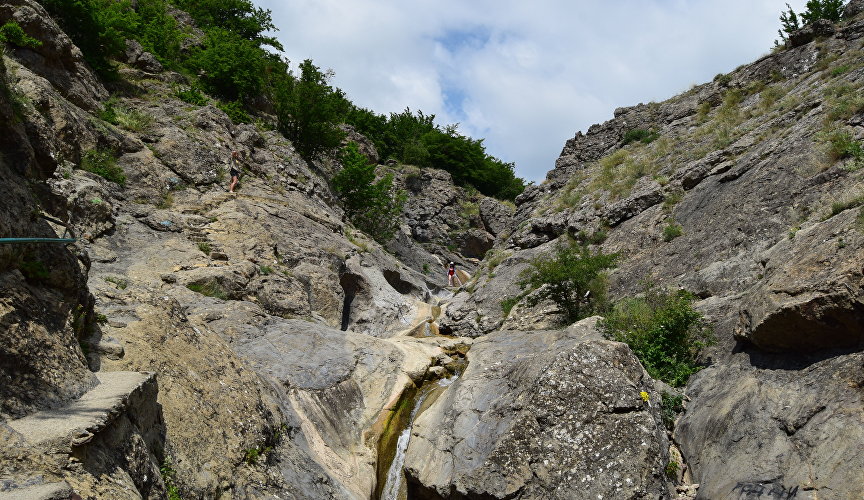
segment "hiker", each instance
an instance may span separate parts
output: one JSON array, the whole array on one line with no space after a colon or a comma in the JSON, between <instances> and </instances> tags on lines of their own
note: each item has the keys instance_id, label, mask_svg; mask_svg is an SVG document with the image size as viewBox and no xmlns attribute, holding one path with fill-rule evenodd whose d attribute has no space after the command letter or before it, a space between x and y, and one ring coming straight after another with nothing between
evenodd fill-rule
<instances>
[{"instance_id":1,"label":"hiker","mask_svg":"<svg viewBox=\"0 0 864 500\"><path fill-rule=\"evenodd\" d=\"M455 286L454 282L458 283L461 287L461 281L460 283L457 275L456 277L455 263L450 261L448 272L448 286Z\"/></svg>"},{"instance_id":2,"label":"hiker","mask_svg":"<svg viewBox=\"0 0 864 500\"><path fill-rule=\"evenodd\" d=\"M229 192L233 193L236 185L239 181L240 171L240 157L237 150L233 150L231 157L231 165L230 169L231 183L229 188Z\"/></svg>"}]
</instances>

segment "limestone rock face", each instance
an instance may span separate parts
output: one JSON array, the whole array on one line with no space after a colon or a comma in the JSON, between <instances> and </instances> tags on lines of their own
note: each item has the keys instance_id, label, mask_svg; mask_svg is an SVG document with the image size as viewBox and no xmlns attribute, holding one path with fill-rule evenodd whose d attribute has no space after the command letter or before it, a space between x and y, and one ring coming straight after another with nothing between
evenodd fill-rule
<instances>
[{"instance_id":1,"label":"limestone rock face","mask_svg":"<svg viewBox=\"0 0 864 500\"><path fill-rule=\"evenodd\" d=\"M34 48L15 48L16 55L30 70L44 78L67 99L79 107L91 111L98 108L98 102L107 97L108 93L87 66L80 50L57 25L38 2L31 0L15 0L4 2L0 7L0 24L12 20L16 21L28 35L42 42L41 46Z\"/></svg>"},{"instance_id":2,"label":"limestone rock face","mask_svg":"<svg viewBox=\"0 0 864 500\"><path fill-rule=\"evenodd\" d=\"M668 459L668 446L652 382L626 345L599 339L594 317L565 330L527 332L499 331L476 341L468 355L469 367L436 401L416 418L405 460L410 498L568 498L661 498L670 495L663 471ZM653 407L640 396L642 390L650 395Z\"/></svg>"},{"instance_id":3,"label":"limestone rock face","mask_svg":"<svg viewBox=\"0 0 864 500\"><path fill-rule=\"evenodd\" d=\"M860 348L864 343L864 235L854 229L854 210L848 210L819 225L798 231L793 239L783 240L765 253L765 278L745 296L746 305L741 312L737 334L763 349L771 351L794 350L805 352L830 348ZM843 241L843 245L837 245L838 238Z\"/></svg>"},{"instance_id":4,"label":"limestone rock face","mask_svg":"<svg viewBox=\"0 0 864 500\"><path fill-rule=\"evenodd\" d=\"M694 473L693 481L700 484L698 498L742 498L746 495L780 498L856 498L862 493L862 461L861 446L864 436L860 423L864 410L862 367L864 357L860 352L849 355L810 355L795 359L749 350L735 356L730 362L708 368L698 374L688 386L689 407L677 423L674 437L684 451L686 460Z\"/></svg>"},{"instance_id":5,"label":"limestone rock face","mask_svg":"<svg viewBox=\"0 0 864 500\"><path fill-rule=\"evenodd\" d=\"M545 254L564 234L584 235L593 250L620 254L618 265L608 276L612 300L638 294L644 282L692 291L701 299L695 305L713 325L717 341L701 358L712 367L697 375L686 389L686 413L675 436L699 486L698 498L731 498L758 493L821 498L837 487L838 497L860 496L860 436L853 432L848 443L835 442L820 430L847 426L862 415L857 387L864 326L861 192L864 186L860 162L849 155L829 153L841 136L857 143L864 139L860 108L847 109L847 91L856 96L864 83L861 72L845 72L844 65L855 63L863 31L860 13L839 24L820 26L820 38L767 56L666 101L617 109L613 120L593 126L568 141L547 180L520 195L510 234L505 231L476 273L477 283L455 296L441 319L442 330L479 337L500 328L537 329L556 317L552 303L527 308L523 297L503 316L502 301L522 297L516 284L529 259ZM627 142L629 132L657 133L651 142Z\"/></svg>"}]
</instances>

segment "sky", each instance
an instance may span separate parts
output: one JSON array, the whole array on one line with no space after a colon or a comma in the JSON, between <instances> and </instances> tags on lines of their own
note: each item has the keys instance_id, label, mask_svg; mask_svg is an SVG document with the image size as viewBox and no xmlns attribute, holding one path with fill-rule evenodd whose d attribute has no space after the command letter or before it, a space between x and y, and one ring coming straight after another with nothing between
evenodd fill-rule
<instances>
[{"instance_id":1,"label":"sky","mask_svg":"<svg viewBox=\"0 0 864 500\"><path fill-rule=\"evenodd\" d=\"M783 0L260 0L252 3L270 11L286 56L293 66L307 58L323 70L334 70L332 84L343 90L354 104L384 115L409 109L435 115L438 125L458 124L460 133L483 140L488 154L516 165L516 176L539 183L553 167L566 140L594 124L611 119L615 108L664 100L768 53L777 37L780 13L787 9ZM806 0L789 0L793 9L800 13Z\"/></svg>"}]
</instances>

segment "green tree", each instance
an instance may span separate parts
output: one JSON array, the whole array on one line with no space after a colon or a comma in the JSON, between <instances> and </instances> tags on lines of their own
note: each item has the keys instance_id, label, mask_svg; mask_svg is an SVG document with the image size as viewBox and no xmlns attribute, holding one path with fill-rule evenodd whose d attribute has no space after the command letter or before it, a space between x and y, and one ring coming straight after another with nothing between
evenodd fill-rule
<instances>
[{"instance_id":1,"label":"green tree","mask_svg":"<svg viewBox=\"0 0 864 500\"><path fill-rule=\"evenodd\" d=\"M255 7L250 0L177 0L177 5L185 10L195 19L199 26L206 28L218 28L229 31L259 47L265 44L282 51L282 46L274 37L265 35L266 32L278 31L272 21L271 11Z\"/></svg>"},{"instance_id":2,"label":"green tree","mask_svg":"<svg viewBox=\"0 0 864 500\"><path fill-rule=\"evenodd\" d=\"M789 4L785 4L788 10L780 14L781 29L777 31L784 42L788 40L788 36L802 27L821 19L826 19L836 23L841 19L843 12L844 0L809 0L805 6L805 11L797 15Z\"/></svg>"},{"instance_id":3,"label":"green tree","mask_svg":"<svg viewBox=\"0 0 864 500\"><path fill-rule=\"evenodd\" d=\"M527 286L537 290L527 298L528 305L533 306L546 299L552 300L564 314L568 324L604 310L607 306L606 291L606 277L604 271L614 267L618 257L618 254L605 254L599 251L592 253L587 246L573 239L568 239L567 244L559 241L551 255L543 255L532 260L529 268L523 271L519 285L523 289Z\"/></svg>"},{"instance_id":4,"label":"green tree","mask_svg":"<svg viewBox=\"0 0 864 500\"><path fill-rule=\"evenodd\" d=\"M364 155L360 153L356 143L350 142L343 150L342 157L343 169L334 177L332 182L334 189L340 197L348 217L355 226L383 244L390 240L400 224L402 210L407 196L403 191L394 189L392 174L387 174L376 182L375 165L371 164Z\"/></svg>"},{"instance_id":5,"label":"green tree","mask_svg":"<svg viewBox=\"0 0 864 500\"><path fill-rule=\"evenodd\" d=\"M696 297L683 290L668 292L649 286L642 297L621 300L603 321L602 326L608 337L628 344L651 376L677 387L685 384L690 376L701 368L697 361L698 354L706 346L713 342L713 333L704 320L702 315L691 306Z\"/></svg>"},{"instance_id":6,"label":"green tree","mask_svg":"<svg viewBox=\"0 0 864 500\"><path fill-rule=\"evenodd\" d=\"M278 81L276 91L276 106L279 130L292 141L298 152L306 158L310 158L321 152L338 146L345 134L338 126L349 111L350 103L345 99L344 94L340 89L332 87L329 82L333 75L331 72L324 73L307 58L300 66L300 78L291 75Z\"/></svg>"},{"instance_id":7,"label":"green tree","mask_svg":"<svg viewBox=\"0 0 864 500\"><path fill-rule=\"evenodd\" d=\"M844 0L809 0L805 6L805 10L800 16L804 25L812 23L820 19L826 19L837 23L842 17Z\"/></svg>"},{"instance_id":8,"label":"green tree","mask_svg":"<svg viewBox=\"0 0 864 500\"><path fill-rule=\"evenodd\" d=\"M220 28L209 28L204 45L194 51L187 64L199 72L201 82L206 90L210 93L230 101L240 100L256 96L262 92L266 67L266 62L261 49L251 42L230 31Z\"/></svg>"}]
</instances>

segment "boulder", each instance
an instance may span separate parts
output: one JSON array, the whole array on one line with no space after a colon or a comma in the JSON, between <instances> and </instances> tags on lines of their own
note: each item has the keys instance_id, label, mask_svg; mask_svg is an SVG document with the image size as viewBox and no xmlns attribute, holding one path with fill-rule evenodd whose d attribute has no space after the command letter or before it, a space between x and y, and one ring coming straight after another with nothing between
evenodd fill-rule
<instances>
[{"instance_id":1,"label":"boulder","mask_svg":"<svg viewBox=\"0 0 864 500\"><path fill-rule=\"evenodd\" d=\"M743 298L736 336L768 351L792 350L802 352L835 348L861 348L864 343L864 236L855 228L857 214L856 210L847 210L826 221L797 231L793 238L782 240L764 254L764 278Z\"/></svg>"},{"instance_id":2,"label":"boulder","mask_svg":"<svg viewBox=\"0 0 864 500\"><path fill-rule=\"evenodd\" d=\"M144 51L140 43L136 40L126 40L126 46L125 55L127 63L148 73L158 73L163 71L163 65L149 52Z\"/></svg>"},{"instance_id":3,"label":"boulder","mask_svg":"<svg viewBox=\"0 0 864 500\"><path fill-rule=\"evenodd\" d=\"M749 348L724 364L709 367L697 374L688 386L686 411L676 424L674 437L684 454L695 482L700 484L698 498L712 499L717 498L859 498L862 492L864 461L861 451L864 433L860 423L864 417L864 400L860 389L864 384L861 367L864 362L862 352L844 356L828 354L798 356L765 354Z\"/></svg>"},{"instance_id":4,"label":"boulder","mask_svg":"<svg viewBox=\"0 0 864 500\"><path fill-rule=\"evenodd\" d=\"M660 418L659 397L651 380L626 345L602 340L596 329L597 318L587 319L566 330L529 332L499 331L475 341L468 354L468 369L415 420L405 459L409 498L427 499L632 498L663 498L671 493L663 472L668 460L668 441Z\"/></svg>"}]
</instances>

